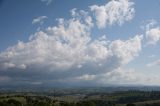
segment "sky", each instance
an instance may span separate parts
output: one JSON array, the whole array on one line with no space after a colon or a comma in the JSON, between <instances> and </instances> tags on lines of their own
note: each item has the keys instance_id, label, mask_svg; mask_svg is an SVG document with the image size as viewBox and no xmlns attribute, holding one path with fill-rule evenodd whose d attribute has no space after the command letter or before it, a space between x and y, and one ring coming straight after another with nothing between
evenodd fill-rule
<instances>
[{"instance_id":1,"label":"sky","mask_svg":"<svg viewBox=\"0 0 160 106\"><path fill-rule=\"evenodd\" d=\"M0 77L0 86L46 86L57 87L66 86L64 87L73 86L99 86L122 85L149 85L160 86L160 54L160 10L160 0L0 0Z\"/></svg>"}]
</instances>

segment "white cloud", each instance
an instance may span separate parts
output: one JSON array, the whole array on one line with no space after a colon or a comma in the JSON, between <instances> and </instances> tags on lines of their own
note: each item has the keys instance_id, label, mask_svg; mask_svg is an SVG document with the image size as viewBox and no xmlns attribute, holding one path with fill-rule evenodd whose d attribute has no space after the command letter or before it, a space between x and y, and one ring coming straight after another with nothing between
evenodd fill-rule
<instances>
[{"instance_id":1,"label":"white cloud","mask_svg":"<svg viewBox=\"0 0 160 106\"><path fill-rule=\"evenodd\" d=\"M133 38L126 41L118 40L116 40L112 42L110 47L114 55L118 58L124 63L127 63L131 60L136 56L138 55L139 51L141 51L141 41L143 37L142 35L138 35Z\"/></svg>"},{"instance_id":2,"label":"white cloud","mask_svg":"<svg viewBox=\"0 0 160 106\"><path fill-rule=\"evenodd\" d=\"M37 32L31 37L29 42L27 43L20 42L16 45L12 47L10 47L4 52L0 54L1 61L3 57L3 59L2 63L6 62L6 67L13 67L15 64L15 67L19 67L23 68L32 66L36 65L40 65L40 67L48 67L52 68L50 70L58 68L68 68L76 64L82 64L80 63L84 61L85 56L85 51L87 43L89 43L90 39L90 24L89 25L87 20L87 22L81 23L79 19L72 18L74 19L66 20L65 22L61 22L58 26L50 27L47 28L46 32L41 31ZM91 18L89 22L90 23L91 23Z\"/></svg>"},{"instance_id":3,"label":"white cloud","mask_svg":"<svg viewBox=\"0 0 160 106\"><path fill-rule=\"evenodd\" d=\"M133 84L136 83L139 79L139 78L137 74L133 69L128 69L118 68L114 70L105 74L101 75L100 79L103 84L109 84L107 83L112 84L126 84L129 83L127 84L131 83Z\"/></svg>"},{"instance_id":4,"label":"white cloud","mask_svg":"<svg viewBox=\"0 0 160 106\"><path fill-rule=\"evenodd\" d=\"M111 0L111 1L106 4L107 5L102 5L100 6L96 5L90 6L92 12L93 11L95 13L96 21L97 19L97 24L99 28L103 28L107 25L111 25L115 23L117 23L121 25L122 24L126 21L127 21L131 20L134 16L134 14L135 12L133 7L132 7L134 3L129 0Z\"/></svg>"},{"instance_id":5,"label":"white cloud","mask_svg":"<svg viewBox=\"0 0 160 106\"><path fill-rule=\"evenodd\" d=\"M25 43L21 41L18 42L18 44L8 48L8 49L0 54L0 66L5 68L6 71L11 69L18 70L25 70L29 72L33 71L38 74L42 71L43 75L46 73L50 73L50 75L53 75L53 79L57 79L57 80L70 77L74 77L84 75L84 76L78 78L83 78L91 80L95 77L90 78L89 75L95 75L108 72L113 70L126 64L137 56L141 50L141 44L142 36L138 35L134 37L127 40L119 40L109 41L103 36L96 40L92 40L91 37L90 31L93 25L88 24L88 22L75 17L68 20L60 20L58 26L49 27L44 31L38 31L31 37L29 42ZM92 18L90 17L90 23L92 23ZM73 74L67 74L68 72ZM89 17L88 15L85 19ZM1 68L0 70L4 70ZM42 78L44 77L39 77Z\"/></svg>"},{"instance_id":6,"label":"white cloud","mask_svg":"<svg viewBox=\"0 0 160 106\"><path fill-rule=\"evenodd\" d=\"M154 28L153 28L146 30L146 34L147 44L155 45L159 40L160 42L160 28L158 27Z\"/></svg>"},{"instance_id":7,"label":"white cloud","mask_svg":"<svg viewBox=\"0 0 160 106\"><path fill-rule=\"evenodd\" d=\"M51 4L53 0L41 0L42 2L46 2L46 6L47 5Z\"/></svg>"},{"instance_id":8,"label":"white cloud","mask_svg":"<svg viewBox=\"0 0 160 106\"><path fill-rule=\"evenodd\" d=\"M109 85L159 85L160 81L159 75L150 74L148 77L148 75L144 75L144 74L137 70L137 71L133 69L127 69L120 67L118 68L117 68L109 72L106 72L102 74L95 75L89 74L85 74L81 76L76 77L64 80L63 81L65 84L68 81L72 83L77 83L79 84L80 82L84 83L88 83L89 81L89 84L98 85L106 86Z\"/></svg>"},{"instance_id":9,"label":"white cloud","mask_svg":"<svg viewBox=\"0 0 160 106\"><path fill-rule=\"evenodd\" d=\"M80 14L76 12L78 10L75 8L73 8L70 12L72 16L78 16Z\"/></svg>"},{"instance_id":10,"label":"white cloud","mask_svg":"<svg viewBox=\"0 0 160 106\"><path fill-rule=\"evenodd\" d=\"M86 81L93 80L95 79L96 75L90 75L86 74L75 78L77 80L82 80Z\"/></svg>"},{"instance_id":11,"label":"white cloud","mask_svg":"<svg viewBox=\"0 0 160 106\"><path fill-rule=\"evenodd\" d=\"M25 43L20 41L16 45L9 47L4 51L0 53L0 74L7 75L10 77L15 77L16 81L20 81L20 79L31 80L37 80L35 82L40 82L53 80L54 82L61 81L74 78L77 80L86 80L91 81L104 74L108 77L113 74L116 69L125 65L135 58L141 50L141 45L143 37L142 35L137 35L134 37L127 40L115 40L111 41L106 38L106 36L99 37L98 39L92 39L91 31L92 31L94 26L93 19L89 14L89 13L83 10L77 11L77 9L73 9L71 12L72 18L67 20L62 18L58 19L58 26L50 26L43 31L37 31L34 35L30 36L29 41ZM127 0L123 0L115 1L114 0L103 6L99 7L95 5L91 6L91 10L96 12L96 16L99 27L104 27L101 22L99 22L101 15L97 15L96 9L103 8L107 9L105 14L107 15L103 21L105 21L105 24L112 24L117 22L121 24L125 21L132 19L134 11L132 7L133 3ZM40 23L44 21L47 17L45 16L34 19L32 23ZM123 76L118 79L120 79L127 77L122 75ZM102 81L102 79L99 80Z\"/></svg>"},{"instance_id":12,"label":"white cloud","mask_svg":"<svg viewBox=\"0 0 160 106\"><path fill-rule=\"evenodd\" d=\"M113 71L107 73L100 76L99 77L100 82L103 84L123 84L121 85L125 84L129 85L133 84L138 85L159 85L160 81L159 75L150 74L149 76L144 74L137 70L137 71L133 69L126 69L119 67L121 68L116 69Z\"/></svg>"},{"instance_id":13,"label":"white cloud","mask_svg":"<svg viewBox=\"0 0 160 106\"><path fill-rule=\"evenodd\" d=\"M34 19L33 18L32 24L41 24L41 26L48 17L46 16L40 16L38 17Z\"/></svg>"}]
</instances>

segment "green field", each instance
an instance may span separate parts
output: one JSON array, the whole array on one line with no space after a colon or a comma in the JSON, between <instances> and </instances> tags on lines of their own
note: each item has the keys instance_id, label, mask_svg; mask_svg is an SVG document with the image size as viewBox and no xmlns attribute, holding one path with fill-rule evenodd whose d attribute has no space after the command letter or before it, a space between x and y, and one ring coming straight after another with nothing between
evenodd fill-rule
<instances>
[{"instance_id":1,"label":"green field","mask_svg":"<svg viewBox=\"0 0 160 106\"><path fill-rule=\"evenodd\" d=\"M41 92L33 92L21 93L19 92L18 94L13 92L11 93L1 93L0 98L0 106L160 106L160 92L158 91L122 91L109 93L103 92L105 93L99 92L101 93L95 92L97 93L91 92L84 92L81 94L78 93L78 90L77 93L75 92L72 94L67 94L63 92L62 94L54 93L53 94L48 92L43 93Z\"/></svg>"}]
</instances>

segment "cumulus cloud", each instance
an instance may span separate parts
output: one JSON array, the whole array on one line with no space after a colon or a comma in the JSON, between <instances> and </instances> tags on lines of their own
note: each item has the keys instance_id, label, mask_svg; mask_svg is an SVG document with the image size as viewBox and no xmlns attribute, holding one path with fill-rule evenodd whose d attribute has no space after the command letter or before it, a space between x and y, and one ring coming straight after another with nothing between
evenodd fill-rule
<instances>
[{"instance_id":1,"label":"cumulus cloud","mask_svg":"<svg viewBox=\"0 0 160 106\"><path fill-rule=\"evenodd\" d=\"M97 24L99 28L103 28L107 25L111 25L115 23L117 23L121 25L122 24L126 21L127 21L131 20L134 16L135 11L134 10L133 5L134 3L129 0L111 0L111 1L104 5L99 5L101 6L96 5L90 6L91 12L92 10L95 14L95 16L97 23Z\"/></svg>"},{"instance_id":2,"label":"cumulus cloud","mask_svg":"<svg viewBox=\"0 0 160 106\"><path fill-rule=\"evenodd\" d=\"M46 16L40 16L38 17L34 19L33 18L32 24L41 24L41 26L48 17Z\"/></svg>"},{"instance_id":3,"label":"cumulus cloud","mask_svg":"<svg viewBox=\"0 0 160 106\"><path fill-rule=\"evenodd\" d=\"M49 74L49 78L56 80L63 79L71 77L77 77L85 74L89 74L78 78L81 79L83 78L87 80L93 79L95 75L111 71L114 69L126 64L132 60L132 59L138 55L141 50L141 42L142 36L138 35L128 40L120 40L108 41L105 37L101 37L98 39L92 41L90 31L92 27L85 21L80 20L75 18L72 19L64 20L59 22L58 26L49 27L44 31L39 31L34 34L31 38L29 42L25 43L21 41L18 42L18 44L8 48L8 49L0 54L0 58L1 74L8 75L8 73L11 73L11 69L20 74L23 74L18 77L21 77L24 73L29 75L23 77L34 77L37 79L42 79ZM92 75L91 79L88 75ZM5 69L7 71L1 71ZM39 77L36 77L38 73ZM28 73L33 73L31 75ZM14 77L12 74L10 76Z\"/></svg>"},{"instance_id":4,"label":"cumulus cloud","mask_svg":"<svg viewBox=\"0 0 160 106\"><path fill-rule=\"evenodd\" d=\"M47 82L51 82L56 83L70 80L75 79L80 81L83 79L86 81L92 81L100 76L104 74L108 77L114 73L114 70L125 65L134 59L138 55L141 50L143 35L137 35L133 37L126 40L120 40L122 39L109 41L105 35L96 39L92 39L92 31L94 26L93 17L91 17L89 12L83 10L71 9L71 18L67 20L63 18L57 19L59 25L55 26L50 26L44 30L38 31L30 37L28 42L19 41L18 44L9 47L4 51L0 53L0 75L11 77L15 83L32 82L39 82L31 84L41 84ZM133 3L127 0L123 0L115 1L113 0L104 6L100 6L107 9L105 14L110 15L105 18L105 24L112 24L116 22L120 24L127 20L131 20L134 10L132 7ZM47 18L45 15L36 19L34 19L32 23L43 23L43 20ZM97 11L98 6L94 5L95 6L91 6L91 10L95 12ZM104 27L102 24L98 27ZM102 79L98 80L102 82Z\"/></svg>"},{"instance_id":5,"label":"cumulus cloud","mask_svg":"<svg viewBox=\"0 0 160 106\"><path fill-rule=\"evenodd\" d=\"M101 64L106 63L113 60L118 63L121 64L126 64L136 56L138 55L138 53L141 49L141 42L142 36L137 35L135 37L125 41L121 40L116 40L109 43L108 43L107 39L103 39L91 40L91 38L90 31L92 26L85 21L83 23L78 19L73 18L69 20L61 21L58 26L50 27L47 28L45 32L43 31L36 32L32 37L29 42L25 43L21 41L16 45L12 47L10 47L5 51L0 54L1 61L0 62L3 67L8 68L15 68L24 69L28 67L33 67L39 65L38 67L48 67L48 70L54 71L56 69L65 69L65 70L72 67L77 66L80 68L83 67L83 64L90 63L97 63Z\"/></svg>"},{"instance_id":6,"label":"cumulus cloud","mask_svg":"<svg viewBox=\"0 0 160 106\"><path fill-rule=\"evenodd\" d=\"M152 28L147 30L146 32L146 36L147 42L148 44L155 45L159 40L160 42L160 28L158 27L154 28Z\"/></svg>"},{"instance_id":7,"label":"cumulus cloud","mask_svg":"<svg viewBox=\"0 0 160 106\"><path fill-rule=\"evenodd\" d=\"M157 26L158 22L156 20L152 19L153 20L148 20L146 25L141 27L144 29L145 29L145 36L147 44L148 45L153 45L157 44L157 43L160 39L160 27Z\"/></svg>"},{"instance_id":8,"label":"cumulus cloud","mask_svg":"<svg viewBox=\"0 0 160 106\"><path fill-rule=\"evenodd\" d=\"M114 55L122 61L123 64L124 62L124 64L129 62L131 60L136 56L138 55L139 51L141 51L141 41L143 38L143 36L142 35L139 35L135 36L136 37L130 39L126 41L118 40L116 40L112 42L110 47Z\"/></svg>"},{"instance_id":9,"label":"cumulus cloud","mask_svg":"<svg viewBox=\"0 0 160 106\"><path fill-rule=\"evenodd\" d=\"M140 81L139 74L136 73L135 70L131 69L125 69L120 67L110 72L106 73L102 75L101 75L100 79L103 84L107 83L111 84L113 83L114 84L118 84L116 83L121 84L127 84L132 83L133 84L137 82L139 79ZM107 79L107 82L106 81Z\"/></svg>"},{"instance_id":10,"label":"cumulus cloud","mask_svg":"<svg viewBox=\"0 0 160 106\"><path fill-rule=\"evenodd\" d=\"M151 74L148 76L145 75L138 70L131 69L127 69L122 67L118 67L120 68L117 68L109 72L108 72L101 74L96 75L86 74L83 75L78 77L74 77L69 79L68 78L67 81L70 81L71 83L78 84L88 84L88 83L94 86L95 85L105 86L106 85L159 85L160 81L160 79L158 75ZM63 81L61 82L66 83L66 79L65 81L64 79Z\"/></svg>"},{"instance_id":11,"label":"cumulus cloud","mask_svg":"<svg viewBox=\"0 0 160 106\"><path fill-rule=\"evenodd\" d=\"M124 69L120 67L118 68L108 72L107 71L103 73L94 75L92 74L88 74L86 73L80 76L75 77L71 77L64 80L60 80L61 83L67 83L68 81L73 84L77 86L79 85L83 85L87 86L88 83L90 86L101 85L99 86L112 85L117 85L117 84L121 85L133 83L131 84L137 84L138 80L140 83L140 78L142 77L141 75L136 73L135 70L131 69ZM144 80L143 78L142 80Z\"/></svg>"},{"instance_id":12,"label":"cumulus cloud","mask_svg":"<svg viewBox=\"0 0 160 106\"><path fill-rule=\"evenodd\" d=\"M108 83L111 84L123 84L121 85L125 84L129 85L133 84L138 85L136 84L141 85L156 85L160 83L160 79L158 75L150 74L149 76L145 75L138 70L130 69L126 69L121 67L116 69L115 70L105 74L100 77L100 79L103 85L104 84Z\"/></svg>"}]
</instances>

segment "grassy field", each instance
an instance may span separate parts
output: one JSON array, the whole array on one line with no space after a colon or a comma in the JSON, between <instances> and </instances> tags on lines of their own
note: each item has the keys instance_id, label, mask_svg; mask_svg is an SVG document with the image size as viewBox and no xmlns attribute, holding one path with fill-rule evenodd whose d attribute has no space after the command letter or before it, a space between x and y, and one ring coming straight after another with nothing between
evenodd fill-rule
<instances>
[{"instance_id":1,"label":"grassy field","mask_svg":"<svg viewBox=\"0 0 160 106\"><path fill-rule=\"evenodd\" d=\"M64 95L62 94L58 96L56 95L57 96L47 95L50 93L43 93L43 96L40 92L38 95L37 91L35 94L30 92L25 94L23 92L20 96L20 94L17 95L13 93L11 94L6 94L0 95L0 106L154 106L153 104L159 104L159 105L155 105L158 106L160 106L160 99L160 92L156 91L145 91L147 92L141 91L120 91L122 92L104 93L86 93L88 92L81 94L77 93L76 95L75 91L73 95L71 94L66 95L66 92ZM12 104L15 103L19 104L18 105L14 105ZM130 105L133 104L135 105ZM6 105L7 104L9 105Z\"/></svg>"}]
</instances>

